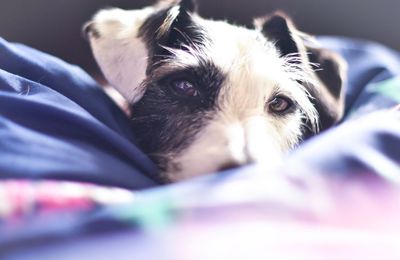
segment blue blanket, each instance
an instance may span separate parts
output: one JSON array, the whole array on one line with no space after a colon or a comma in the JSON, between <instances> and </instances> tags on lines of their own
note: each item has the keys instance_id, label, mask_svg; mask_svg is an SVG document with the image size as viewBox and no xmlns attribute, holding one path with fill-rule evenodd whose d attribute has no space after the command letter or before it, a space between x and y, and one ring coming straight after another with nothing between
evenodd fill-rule
<instances>
[{"instance_id":1,"label":"blue blanket","mask_svg":"<svg viewBox=\"0 0 400 260\"><path fill-rule=\"evenodd\" d=\"M156 166L135 146L135 138L129 129L129 120L93 80L79 68L25 46L0 40L0 181L11 180L58 180L90 183L129 190L153 189L133 193L135 199L120 207L100 206L72 216L68 211L43 221L33 216L24 217L25 224L1 220L3 209L0 205L0 255L14 259L42 259L63 256L71 259L121 256L138 259L201 259L202 252L210 252L211 259L220 259L214 243L231 239L232 245L250 246L257 242L246 238L247 229L241 228L234 234L243 239L237 241L228 233L220 232L221 237L209 232L198 233L206 223L217 229L232 228L259 221L264 224L250 228L252 236L265 235L274 228L275 214L280 218L296 212L295 220L311 218L305 213L323 190L333 199L348 193L345 201L350 203L352 196L347 186L360 176L395 184L400 184L400 126L399 113L387 111L400 103L400 57L398 53L374 43L341 38L320 37L322 44L342 54L349 64L348 79L346 91L346 116L341 124L306 142L287 156L285 167L280 170L283 176L302 176L304 183L293 182L300 187L286 189L284 184L265 179L255 165L217 175L212 175L167 187L158 187ZM342 182L333 189L322 182L307 183L308 177L317 176L339 176ZM26 184L9 183L0 187L0 200L6 187L11 186L22 192ZM184 257L178 258L168 249L177 246ZM309 202L299 207L299 201L308 189L317 193L309 192L303 201ZM247 212L245 216L232 218L232 207L236 212ZM193 251L182 252L183 245L190 247L194 244L202 247L192 247ZM354 200L354 205L341 211L350 212L361 200ZM154 230L160 223L169 226L168 233L164 228ZM309 234L314 231L301 229L297 234ZM286 197L293 193L296 198L291 201ZM106 196L121 195L116 190ZM52 188L54 194L63 189ZM88 206L79 199L80 206ZM13 196L20 202L21 196ZM377 110L386 110L376 115ZM30 187L26 194L33 193ZM277 233L286 232L278 228ZM184 236L177 239L177 233ZM70 191L70 183L65 189Z\"/></svg>"},{"instance_id":2,"label":"blue blanket","mask_svg":"<svg viewBox=\"0 0 400 260\"><path fill-rule=\"evenodd\" d=\"M134 189L151 187L157 184L152 178L157 171L154 165L136 146L128 124L128 120L114 103L109 99L98 85L80 68L66 63L56 58L19 44L12 44L0 39L0 173L0 178L58 179L82 181L118 186Z\"/></svg>"}]
</instances>

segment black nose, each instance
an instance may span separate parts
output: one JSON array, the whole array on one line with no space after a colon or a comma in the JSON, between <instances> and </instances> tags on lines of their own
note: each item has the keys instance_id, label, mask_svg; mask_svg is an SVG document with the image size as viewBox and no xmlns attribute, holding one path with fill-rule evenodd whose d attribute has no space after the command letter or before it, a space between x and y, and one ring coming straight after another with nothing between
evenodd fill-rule
<instances>
[{"instance_id":1,"label":"black nose","mask_svg":"<svg viewBox=\"0 0 400 260\"><path fill-rule=\"evenodd\" d=\"M242 167L242 165L236 162L230 162L225 164L224 164L220 167L219 167L218 171L224 171L240 167L241 165Z\"/></svg>"}]
</instances>

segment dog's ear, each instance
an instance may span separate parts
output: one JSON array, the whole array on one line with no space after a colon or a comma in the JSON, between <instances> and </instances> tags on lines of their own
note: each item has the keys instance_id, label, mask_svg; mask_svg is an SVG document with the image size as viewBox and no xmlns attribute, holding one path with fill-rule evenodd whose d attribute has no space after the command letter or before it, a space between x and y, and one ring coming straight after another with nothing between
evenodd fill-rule
<instances>
[{"instance_id":1,"label":"dog's ear","mask_svg":"<svg viewBox=\"0 0 400 260\"><path fill-rule=\"evenodd\" d=\"M324 130L330 127L339 121L343 115L344 105L343 89L346 65L343 59L332 51L319 47L315 44L315 40L297 30L292 21L284 13L278 12L269 17L257 19L255 23L256 27L263 32L267 39L274 42L282 57L289 55L293 57L298 57L298 59L289 59L293 62L300 63L302 67L312 78L312 82L303 82L304 86L310 94L310 99L316 108L319 114L319 129ZM305 139L314 134L310 124L304 130ZM311 64L318 67L313 68Z\"/></svg>"},{"instance_id":2,"label":"dog's ear","mask_svg":"<svg viewBox=\"0 0 400 260\"><path fill-rule=\"evenodd\" d=\"M196 4L192 0L172 1L169 0L160 2L163 7L160 11L154 14L150 17L146 21L141 28L140 35L146 42L149 52L149 63L147 69L147 73L150 74L160 63L159 61L164 59L169 56L173 56L172 49L186 50L194 45L202 45L204 40L204 35L201 27L196 24L193 17L197 9Z\"/></svg>"},{"instance_id":3,"label":"dog's ear","mask_svg":"<svg viewBox=\"0 0 400 260\"><path fill-rule=\"evenodd\" d=\"M328 49L316 46L315 43L309 42L305 40L305 44L308 58L311 64L315 64L319 67L312 71L316 76L317 86L310 86L307 88L311 95L314 99L312 101L319 112L320 124L320 130L324 130L339 122L343 116L345 107L344 106L344 90L347 68L347 64L343 58L336 53ZM313 134L306 131L305 138Z\"/></svg>"},{"instance_id":4,"label":"dog's ear","mask_svg":"<svg viewBox=\"0 0 400 260\"><path fill-rule=\"evenodd\" d=\"M291 54L300 54L304 52L304 46L300 44L298 38L293 33L294 26L292 22L287 15L281 12L277 12L272 15L256 19L255 24L256 28L262 31L262 33L266 36L268 40L272 41L280 52L281 56L285 56Z\"/></svg>"},{"instance_id":5,"label":"dog's ear","mask_svg":"<svg viewBox=\"0 0 400 260\"><path fill-rule=\"evenodd\" d=\"M104 75L111 85L115 88L126 98L129 103L135 103L142 97L145 91L144 87L142 83L146 79L150 65L154 63L153 58L157 56L162 45L174 45L173 39L176 41L184 41L184 37L190 34L178 33L185 31L185 27L190 27L191 16L196 10L196 5L194 1L190 0L163 0L152 6L137 10L107 9L98 12L94 17L84 28L84 32L88 35L94 55L98 64Z\"/></svg>"}]
</instances>

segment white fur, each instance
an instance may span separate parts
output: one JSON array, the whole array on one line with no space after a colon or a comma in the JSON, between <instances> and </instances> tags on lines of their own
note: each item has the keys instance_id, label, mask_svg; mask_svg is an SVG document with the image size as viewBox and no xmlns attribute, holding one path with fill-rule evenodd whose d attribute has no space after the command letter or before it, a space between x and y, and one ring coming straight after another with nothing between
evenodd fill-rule
<instances>
[{"instance_id":1,"label":"white fur","mask_svg":"<svg viewBox=\"0 0 400 260\"><path fill-rule=\"evenodd\" d=\"M144 89L141 84L146 77L146 71L148 55L148 51L144 42L138 36L138 31L140 27L146 19L155 9L149 7L141 10L128 11L117 9L104 10L98 13L93 19L93 23L100 35L106 35L106 37L94 38L96 37L90 37L91 44L94 55L105 76L112 86L116 88L130 103L134 103L142 97Z\"/></svg>"},{"instance_id":2,"label":"white fur","mask_svg":"<svg viewBox=\"0 0 400 260\"><path fill-rule=\"evenodd\" d=\"M189 148L176 157L173 161L181 166L181 170L169 172L168 177L175 181L209 172L217 171L220 167L231 162L238 164L245 164L253 161L263 165L268 171L280 165L283 154L298 143L301 135L301 119L305 116L317 124L317 112L308 99L308 93L296 80L307 81L310 77L301 68L293 66L288 62L289 58L282 59L272 43L268 41L258 32L230 25L224 22L218 22L196 18L197 22L203 25L212 41L205 44L205 48L201 50L193 49L187 47L189 51L169 49L176 57L166 60L167 66L193 66L204 56L211 57L214 63L227 74L228 78L222 88L218 102L219 109L213 119L199 134ZM297 101L302 108L306 115L298 113L287 117L279 117L273 116L268 112L266 103L277 93L283 94Z\"/></svg>"},{"instance_id":3,"label":"white fur","mask_svg":"<svg viewBox=\"0 0 400 260\"><path fill-rule=\"evenodd\" d=\"M264 167L266 171L270 171L280 166L283 153L277 140L278 134L270 124L266 123L265 119L260 117L249 118L244 122L238 122L226 121L221 118L214 120L201 131L191 146L180 155L176 157L173 161L179 164L181 168L179 171L171 171L166 174L170 180L177 181L209 172L215 172L226 164L233 163L240 165L257 162Z\"/></svg>"}]
</instances>

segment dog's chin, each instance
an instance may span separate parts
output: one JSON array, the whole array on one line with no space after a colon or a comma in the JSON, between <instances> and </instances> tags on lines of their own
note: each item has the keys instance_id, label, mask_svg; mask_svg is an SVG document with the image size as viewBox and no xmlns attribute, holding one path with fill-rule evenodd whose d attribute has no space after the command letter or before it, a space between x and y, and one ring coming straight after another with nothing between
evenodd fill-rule
<instances>
[{"instance_id":1,"label":"dog's chin","mask_svg":"<svg viewBox=\"0 0 400 260\"><path fill-rule=\"evenodd\" d=\"M201 176L214 174L224 170L222 169L223 165L218 165L212 164L208 158L203 160L199 159L198 162L202 161L202 164L192 164L192 165L176 163L177 162L171 162L168 166L168 170L163 174L165 182L176 182L185 180ZM239 167L239 165L235 165L235 167Z\"/></svg>"},{"instance_id":2,"label":"dog's chin","mask_svg":"<svg viewBox=\"0 0 400 260\"><path fill-rule=\"evenodd\" d=\"M204 160L198 160L203 163L200 165L193 165L190 167L182 166L184 167L179 167L176 163L172 163L166 167L170 170L165 171L160 174L161 178L160 181L164 183L172 183L186 180L206 175L210 175L234 173L234 172L239 171L243 168L251 166L256 166L259 172L267 175L278 171L278 170L283 164L282 159L271 161L257 162L246 164L240 164L236 162L228 162L222 163L217 166L207 163L208 159Z\"/></svg>"}]
</instances>

